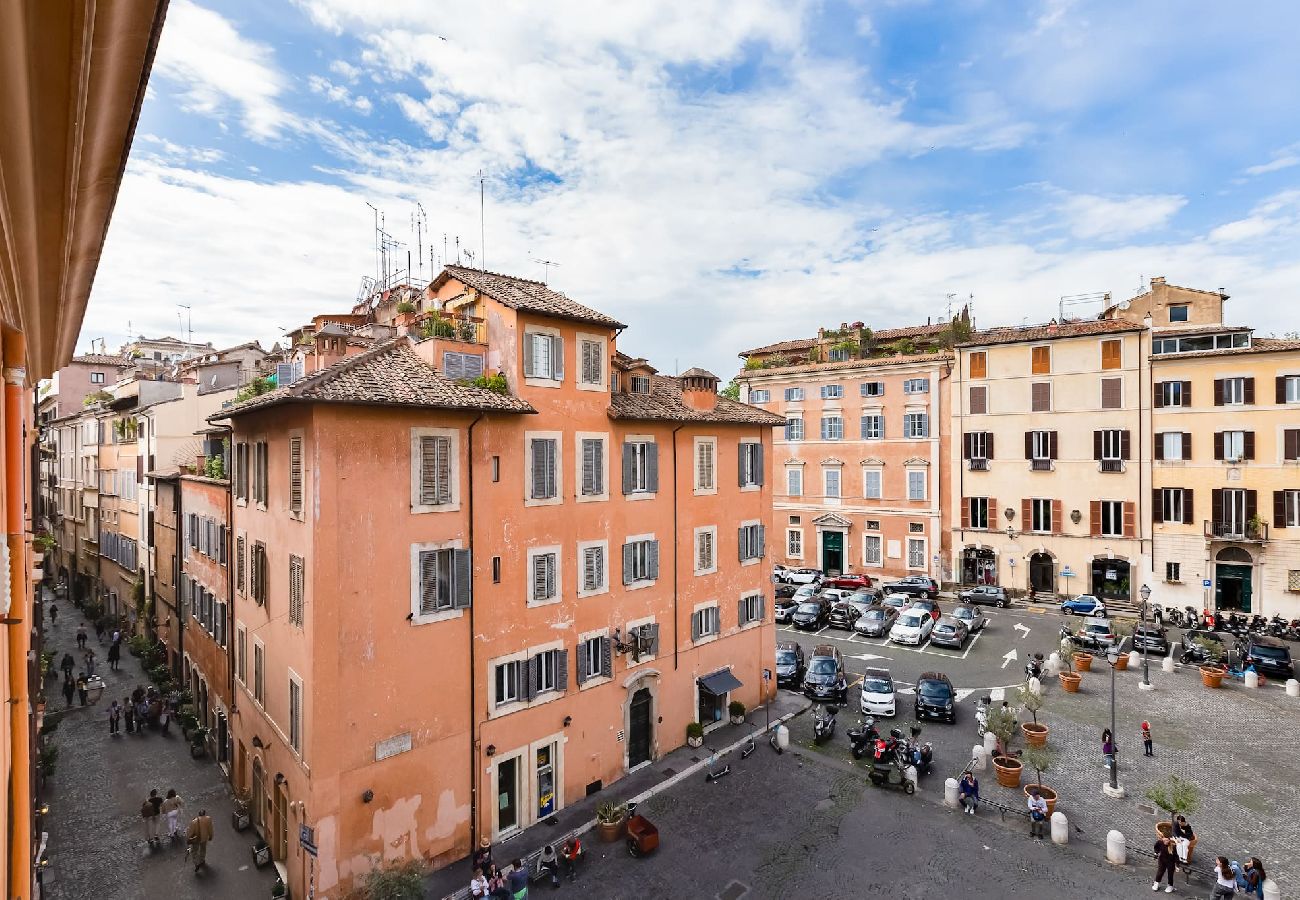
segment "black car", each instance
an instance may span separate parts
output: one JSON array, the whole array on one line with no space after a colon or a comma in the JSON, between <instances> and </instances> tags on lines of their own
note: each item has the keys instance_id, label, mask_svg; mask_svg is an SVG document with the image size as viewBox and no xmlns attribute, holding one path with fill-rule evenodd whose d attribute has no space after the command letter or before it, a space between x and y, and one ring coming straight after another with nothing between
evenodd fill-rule
<instances>
[{"instance_id":1,"label":"black car","mask_svg":"<svg viewBox=\"0 0 1300 900\"><path fill-rule=\"evenodd\" d=\"M888 635L899 614L899 610L890 606L876 605L868 608L854 623L855 632L871 637L883 637Z\"/></svg>"},{"instance_id":2,"label":"black car","mask_svg":"<svg viewBox=\"0 0 1300 900\"><path fill-rule=\"evenodd\" d=\"M1254 666L1259 674L1278 679L1289 679L1293 677L1294 670L1288 646L1275 638L1258 635L1250 635L1244 646L1243 667Z\"/></svg>"},{"instance_id":3,"label":"black car","mask_svg":"<svg viewBox=\"0 0 1300 900\"><path fill-rule=\"evenodd\" d=\"M791 583L777 582L774 587L774 596L779 599L792 597L798 589L798 585Z\"/></svg>"},{"instance_id":4,"label":"black car","mask_svg":"<svg viewBox=\"0 0 1300 900\"><path fill-rule=\"evenodd\" d=\"M791 616L791 623L797 628L808 630L818 630L826 624L829 612L829 602L823 598L817 597L800 603Z\"/></svg>"},{"instance_id":5,"label":"black car","mask_svg":"<svg viewBox=\"0 0 1300 900\"><path fill-rule=\"evenodd\" d=\"M851 599L846 599L838 602L833 605L829 614L828 621L829 626L848 630L852 630L857 619L872 605L868 602Z\"/></svg>"},{"instance_id":6,"label":"black car","mask_svg":"<svg viewBox=\"0 0 1300 900\"><path fill-rule=\"evenodd\" d=\"M798 643L792 641L778 643L776 650L776 660L775 664L778 687L797 687L801 685L805 669L805 661L803 649Z\"/></svg>"},{"instance_id":7,"label":"black car","mask_svg":"<svg viewBox=\"0 0 1300 900\"><path fill-rule=\"evenodd\" d=\"M921 675L916 685L915 702L915 716L918 722L925 718L941 719L951 723L955 722L956 697L954 688L946 675L935 672L926 672Z\"/></svg>"},{"instance_id":8,"label":"black car","mask_svg":"<svg viewBox=\"0 0 1300 900\"><path fill-rule=\"evenodd\" d=\"M963 603L992 605L1001 608L1009 607L1010 601L1003 587L990 585L980 585L959 593L959 599Z\"/></svg>"},{"instance_id":9,"label":"black car","mask_svg":"<svg viewBox=\"0 0 1300 900\"><path fill-rule=\"evenodd\" d=\"M1144 648L1148 654L1153 654L1164 656L1170 652L1171 646L1168 639L1168 633L1166 628L1151 624L1134 626L1132 637L1132 649L1141 652Z\"/></svg>"},{"instance_id":10,"label":"black car","mask_svg":"<svg viewBox=\"0 0 1300 900\"><path fill-rule=\"evenodd\" d=\"M896 582L885 584L883 589L888 593L900 593L919 598L924 599L938 595L939 587L936 581L928 576L918 575L909 575Z\"/></svg>"},{"instance_id":11,"label":"black car","mask_svg":"<svg viewBox=\"0 0 1300 900\"><path fill-rule=\"evenodd\" d=\"M802 601L793 597L784 597L776 600L774 606L774 620L778 623L789 623L794 612Z\"/></svg>"},{"instance_id":12,"label":"black car","mask_svg":"<svg viewBox=\"0 0 1300 900\"><path fill-rule=\"evenodd\" d=\"M834 700L842 704L847 701L848 687L842 657L838 649L830 645L817 645L808 661L803 683L803 692L815 700Z\"/></svg>"}]
</instances>

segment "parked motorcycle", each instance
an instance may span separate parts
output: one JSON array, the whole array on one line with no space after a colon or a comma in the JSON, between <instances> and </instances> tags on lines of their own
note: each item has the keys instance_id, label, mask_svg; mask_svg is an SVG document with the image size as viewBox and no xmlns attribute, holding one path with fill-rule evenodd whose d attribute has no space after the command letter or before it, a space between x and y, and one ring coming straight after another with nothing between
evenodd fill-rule
<instances>
[{"instance_id":1,"label":"parked motorcycle","mask_svg":"<svg viewBox=\"0 0 1300 900\"><path fill-rule=\"evenodd\" d=\"M827 704L814 720L814 743L820 743L825 740L829 740L834 734L836 723L835 717L839 707Z\"/></svg>"},{"instance_id":2,"label":"parked motorcycle","mask_svg":"<svg viewBox=\"0 0 1300 900\"><path fill-rule=\"evenodd\" d=\"M908 759L920 775L928 775L933 770L933 749L930 742L921 742L919 738L922 729L914 725L911 729L911 740L906 743Z\"/></svg>"},{"instance_id":3,"label":"parked motorcycle","mask_svg":"<svg viewBox=\"0 0 1300 900\"><path fill-rule=\"evenodd\" d=\"M901 751L903 744L900 731L893 729L889 740L878 739L873 743L872 758L872 767L869 777L873 785L880 787L887 785L901 786L909 796L915 792L917 780L917 770Z\"/></svg>"},{"instance_id":4,"label":"parked motorcycle","mask_svg":"<svg viewBox=\"0 0 1300 900\"><path fill-rule=\"evenodd\" d=\"M869 753L880 736L874 725L874 719L870 718L864 720L860 719L856 727L849 728L846 733L850 744L852 754L854 759L861 759Z\"/></svg>"},{"instance_id":5,"label":"parked motorcycle","mask_svg":"<svg viewBox=\"0 0 1300 900\"><path fill-rule=\"evenodd\" d=\"M978 737L983 738L987 731L988 717L992 702L992 697L984 697L977 700L975 711L975 718L977 723Z\"/></svg>"},{"instance_id":6,"label":"parked motorcycle","mask_svg":"<svg viewBox=\"0 0 1300 900\"><path fill-rule=\"evenodd\" d=\"M1044 656L1040 653L1034 653L1030 657L1025 669L1027 679L1040 679L1041 681L1044 665ZM1062 631L1068 634L1068 629L1063 627Z\"/></svg>"}]
</instances>

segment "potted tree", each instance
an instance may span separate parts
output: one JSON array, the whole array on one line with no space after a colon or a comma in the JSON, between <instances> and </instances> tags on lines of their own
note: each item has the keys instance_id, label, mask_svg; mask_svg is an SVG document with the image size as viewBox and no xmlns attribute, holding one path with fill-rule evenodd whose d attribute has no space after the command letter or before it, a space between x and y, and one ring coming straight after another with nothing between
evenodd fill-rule
<instances>
[{"instance_id":1,"label":"potted tree","mask_svg":"<svg viewBox=\"0 0 1300 900\"><path fill-rule=\"evenodd\" d=\"M597 830L601 842L612 843L622 838L627 816L627 806L613 801L606 801L597 806Z\"/></svg>"},{"instance_id":2,"label":"potted tree","mask_svg":"<svg viewBox=\"0 0 1300 900\"><path fill-rule=\"evenodd\" d=\"M1124 650L1124 644L1133 632L1133 622L1128 619L1112 619L1111 631L1115 636L1115 648L1118 653L1117 661L1114 665L1117 671L1126 671L1128 663L1128 657Z\"/></svg>"},{"instance_id":3,"label":"potted tree","mask_svg":"<svg viewBox=\"0 0 1300 900\"><path fill-rule=\"evenodd\" d=\"M1071 655L1076 670L1080 672L1090 672L1091 664L1093 660L1092 654L1084 650L1074 650Z\"/></svg>"},{"instance_id":4,"label":"potted tree","mask_svg":"<svg viewBox=\"0 0 1300 900\"><path fill-rule=\"evenodd\" d=\"M1199 637L1195 639L1195 643L1204 653L1206 661L1199 669L1203 684L1208 688L1219 688L1226 673L1226 668L1222 665L1223 647L1220 641Z\"/></svg>"},{"instance_id":5,"label":"potted tree","mask_svg":"<svg viewBox=\"0 0 1300 900\"><path fill-rule=\"evenodd\" d=\"M1053 768L1056 760L1056 754L1050 749L1044 746L1033 746L1025 749L1020 757L1023 762L1036 772L1036 781L1032 787L1036 787L1047 805L1049 817L1054 812L1058 796L1054 789L1044 786L1041 779L1042 774ZM1026 785L1024 791L1027 798L1030 786Z\"/></svg>"},{"instance_id":6,"label":"potted tree","mask_svg":"<svg viewBox=\"0 0 1300 900\"><path fill-rule=\"evenodd\" d=\"M232 814L232 827L237 831L242 831L247 829L251 823L251 809L248 796L242 794L236 796L234 803L234 808Z\"/></svg>"},{"instance_id":7,"label":"potted tree","mask_svg":"<svg viewBox=\"0 0 1300 900\"><path fill-rule=\"evenodd\" d=\"M1038 723L1036 713L1042 708L1043 700L1041 693L1031 690L1028 681L1019 688L1019 704L1022 709L1030 712L1032 719L1031 723L1021 723L1020 728L1028 747L1041 747L1045 745L1048 737L1049 728L1046 724Z\"/></svg>"},{"instance_id":8,"label":"potted tree","mask_svg":"<svg viewBox=\"0 0 1300 900\"><path fill-rule=\"evenodd\" d=\"M206 753L206 739L209 733L209 729L202 726L194 728L190 733L190 751L193 758L202 758Z\"/></svg>"},{"instance_id":9,"label":"potted tree","mask_svg":"<svg viewBox=\"0 0 1300 900\"><path fill-rule=\"evenodd\" d=\"M704 729L702 724L698 722L692 722L687 725L686 731L687 737L687 744L693 748L697 748L701 747L703 743Z\"/></svg>"},{"instance_id":10,"label":"potted tree","mask_svg":"<svg viewBox=\"0 0 1300 900\"><path fill-rule=\"evenodd\" d=\"M1011 710L999 707L989 712L986 726L987 730L993 733L998 740L997 752L993 757L993 764L997 781L1001 786L1013 788L1019 786L1022 767L1020 760L1010 754L1009 745L1017 727L1015 715Z\"/></svg>"},{"instance_id":11,"label":"potted tree","mask_svg":"<svg viewBox=\"0 0 1300 900\"><path fill-rule=\"evenodd\" d=\"M1060 655L1061 670L1057 676L1064 690L1071 693L1078 692L1082 676L1073 670L1073 661L1072 646L1067 639L1062 641L1062 651Z\"/></svg>"},{"instance_id":12,"label":"potted tree","mask_svg":"<svg viewBox=\"0 0 1300 900\"><path fill-rule=\"evenodd\" d=\"M1168 821L1161 821L1156 824L1157 833L1165 838L1171 838L1173 830L1173 821L1177 816L1195 811L1199 804L1200 792L1196 785L1171 773L1164 779L1152 785L1146 792L1146 799L1155 806L1168 814ZM1187 861L1191 860L1192 851L1197 840L1194 836L1189 842L1187 853Z\"/></svg>"},{"instance_id":13,"label":"potted tree","mask_svg":"<svg viewBox=\"0 0 1300 900\"><path fill-rule=\"evenodd\" d=\"M738 700L732 700L728 706L730 720L732 724L743 724L745 720L746 708L744 704Z\"/></svg>"}]
</instances>

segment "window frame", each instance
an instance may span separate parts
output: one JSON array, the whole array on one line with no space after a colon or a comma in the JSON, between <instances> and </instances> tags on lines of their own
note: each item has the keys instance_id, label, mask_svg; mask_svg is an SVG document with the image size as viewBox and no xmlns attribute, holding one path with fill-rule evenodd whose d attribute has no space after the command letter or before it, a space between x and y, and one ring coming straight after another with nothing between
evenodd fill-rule
<instances>
[{"instance_id":1,"label":"window frame","mask_svg":"<svg viewBox=\"0 0 1300 900\"><path fill-rule=\"evenodd\" d=\"M607 501L609 497L609 433L587 432L576 432L574 436L575 444L575 484L577 488L575 495L575 502L594 502ZM594 442L600 445L601 460L596 473L601 491L587 494L586 469L587 442Z\"/></svg>"},{"instance_id":2,"label":"window frame","mask_svg":"<svg viewBox=\"0 0 1300 900\"><path fill-rule=\"evenodd\" d=\"M1099 520L1097 524L1099 537L1122 538L1124 534L1124 501L1108 500L1098 500Z\"/></svg>"},{"instance_id":3,"label":"window frame","mask_svg":"<svg viewBox=\"0 0 1300 900\"><path fill-rule=\"evenodd\" d=\"M823 415L821 418L821 440L826 441L839 441L843 440L843 419L842 415Z\"/></svg>"},{"instance_id":4,"label":"window frame","mask_svg":"<svg viewBox=\"0 0 1300 900\"><path fill-rule=\"evenodd\" d=\"M658 540L653 533L626 536L620 547L622 561L626 564L627 558L625 547L633 544L632 558L632 573L624 572L623 585L625 590L641 589L656 584L659 579L658 560ZM651 550L654 550L655 564L651 566Z\"/></svg>"},{"instance_id":5,"label":"window frame","mask_svg":"<svg viewBox=\"0 0 1300 900\"><path fill-rule=\"evenodd\" d=\"M575 385L578 390L604 392L608 386L607 371L609 367L606 338L601 335L580 332L575 335L577 350L577 369ZM587 380L588 370L588 349L591 345L595 347L595 360L598 368L597 379L593 381Z\"/></svg>"},{"instance_id":6,"label":"window frame","mask_svg":"<svg viewBox=\"0 0 1300 900\"><path fill-rule=\"evenodd\" d=\"M718 572L718 543L717 539L718 531L717 526L710 525L698 527L693 530L692 553L692 563L694 575L699 576L714 574ZM709 545L709 556L708 565L701 567L701 551L703 538L707 538Z\"/></svg>"},{"instance_id":7,"label":"window frame","mask_svg":"<svg viewBox=\"0 0 1300 900\"><path fill-rule=\"evenodd\" d=\"M800 497L804 496L804 486L803 471L804 467L801 465L788 465L785 467L786 475L786 496L791 497ZM798 490L791 490L797 486ZM798 484L794 484L797 479Z\"/></svg>"},{"instance_id":8,"label":"window frame","mask_svg":"<svg viewBox=\"0 0 1300 900\"><path fill-rule=\"evenodd\" d=\"M972 379L982 379L987 378L987 351L972 351L969 353L968 372L968 377Z\"/></svg>"},{"instance_id":9,"label":"window frame","mask_svg":"<svg viewBox=\"0 0 1300 900\"><path fill-rule=\"evenodd\" d=\"M531 608L552 605L562 602L564 595L562 574L563 564L562 549L560 545L550 545L528 548L526 556L527 561L526 594L526 607ZM538 560L550 559L550 579L553 589L553 593L539 598L536 593L537 571Z\"/></svg>"},{"instance_id":10,"label":"window frame","mask_svg":"<svg viewBox=\"0 0 1300 900\"><path fill-rule=\"evenodd\" d=\"M801 414L800 416L787 416L784 430L783 439L787 442L800 442L804 440L805 436L805 421Z\"/></svg>"},{"instance_id":11,"label":"window frame","mask_svg":"<svg viewBox=\"0 0 1300 900\"><path fill-rule=\"evenodd\" d=\"M691 618L692 640L693 645L699 645L717 640L722 635L721 614L720 607L717 601L706 601L695 605ZM712 630L705 631L705 626Z\"/></svg>"},{"instance_id":12,"label":"window frame","mask_svg":"<svg viewBox=\"0 0 1300 900\"><path fill-rule=\"evenodd\" d=\"M929 416L928 412L910 411L904 413L903 426L903 438L909 440L926 440L930 438L930 429ZM919 425L920 434L913 434L915 425Z\"/></svg>"},{"instance_id":13,"label":"window frame","mask_svg":"<svg viewBox=\"0 0 1300 900\"><path fill-rule=\"evenodd\" d=\"M878 412L864 412L860 418L860 439L868 441L879 441L884 439L884 414Z\"/></svg>"},{"instance_id":14,"label":"window frame","mask_svg":"<svg viewBox=\"0 0 1300 900\"><path fill-rule=\"evenodd\" d=\"M968 497L967 504L968 527L973 530L988 531L990 519L989 497ZM977 520L981 520L983 524L977 524Z\"/></svg>"},{"instance_id":15,"label":"window frame","mask_svg":"<svg viewBox=\"0 0 1300 900\"><path fill-rule=\"evenodd\" d=\"M442 512L459 512L461 503L460 482L460 435L458 430L450 428L412 427L409 434L411 491L410 500L410 510L413 515ZM444 439L448 441L448 468L447 501L442 503L424 503L424 439Z\"/></svg>"},{"instance_id":16,"label":"window frame","mask_svg":"<svg viewBox=\"0 0 1300 900\"><path fill-rule=\"evenodd\" d=\"M836 400L843 399L843 387L842 383L831 383L821 385L820 390L820 399L825 400Z\"/></svg>"},{"instance_id":17,"label":"window frame","mask_svg":"<svg viewBox=\"0 0 1300 900\"><path fill-rule=\"evenodd\" d=\"M843 496L843 489L842 466L822 466L823 480L823 499L840 501ZM832 480L834 484L834 493L832 493Z\"/></svg>"},{"instance_id":18,"label":"window frame","mask_svg":"<svg viewBox=\"0 0 1300 900\"><path fill-rule=\"evenodd\" d=\"M1191 304L1171 304L1167 307L1168 317L1169 324L1186 323L1190 320L1190 310Z\"/></svg>"},{"instance_id":19,"label":"window frame","mask_svg":"<svg viewBox=\"0 0 1300 900\"><path fill-rule=\"evenodd\" d=\"M928 500L928 472L924 469L910 468L906 470L907 486L907 500L910 502L922 502ZM921 488L920 492L921 496L914 496L913 486L918 480L918 476Z\"/></svg>"},{"instance_id":20,"label":"window frame","mask_svg":"<svg viewBox=\"0 0 1300 900\"><path fill-rule=\"evenodd\" d=\"M904 380L902 390L905 395L929 394L930 380L927 378L909 378Z\"/></svg>"},{"instance_id":21,"label":"window frame","mask_svg":"<svg viewBox=\"0 0 1300 900\"><path fill-rule=\"evenodd\" d=\"M1225 377L1220 379L1222 386L1222 406L1245 406L1245 377L1237 376L1235 377Z\"/></svg>"},{"instance_id":22,"label":"window frame","mask_svg":"<svg viewBox=\"0 0 1300 900\"><path fill-rule=\"evenodd\" d=\"M804 559L803 546L804 531L802 527L787 527L786 532L786 557L790 559Z\"/></svg>"},{"instance_id":23,"label":"window frame","mask_svg":"<svg viewBox=\"0 0 1300 900\"><path fill-rule=\"evenodd\" d=\"M770 389L751 389L748 396L748 402L753 405L765 404L771 402L771 394Z\"/></svg>"},{"instance_id":24,"label":"window frame","mask_svg":"<svg viewBox=\"0 0 1300 900\"><path fill-rule=\"evenodd\" d=\"M784 389L784 402L799 402L805 399L803 387L788 387Z\"/></svg>"},{"instance_id":25,"label":"window frame","mask_svg":"<svg viewBox=\"0 0 1300 900\"><path fill-rule=\"evenodd\" d=\"M883 466L863 466L863 491L864 499L883 500ZM874 480L876 489L874 495L870 488Z\"/></svg>"},{"instance_id":26,"label":"window frame","mask_svg":"<svg viewBox=\"0 0 1300 900\"><path fill-rule=\"evenodd\" d=\"M906 562L906 568L910 571L929 571L928 537L922 536L914 536L909 534L906 538L904 550ZM913 548L919 545L920 549L920 564L913 564Z\"/></svg>"},{"instance_id":27,"label":"window frame","mask_svg":"<svg viewBox=\"0 0 1300 900\"><path fill-rule=\"evenodd\" d=\"M577 596L583 598L609 593L610 589L610 576L609 539L599 539L577 542L576 562L577 568L576 572ZM587 560L588 552L594 550L601 550L601 561L600 584L590 589L587 585ZM529 571L531 577L531 567Z\"/></svg>"},{"instance_id":28,"label":"window frame","mask_svg":"<svg viewBox=\"0 0 1300 900\"><path fill-rule=\"evenodd\" d=\"M1049 498L1030 498L1031 510L1030 532L1037 534L1053 534L1055 524L1052 513L1053 500ZM1047 527L1042 527L1045 521Z\"/></svg>"},{"instance_id":29,"label":"window frame","mask_svg":"<svg viewBox=\"0 0 1300 900\"><path fill-rule=\"evenodd\" d=\"M738 486L741 491L753 491L762 489L764 479L763 450L760 440L742 438L738 442L738 463L740 467L738 474ZM715 485L716 483L716 453L715 455Z\"/></svg>"},{"instance_id":30,"label":"window frame","mask_svg":"<svg viewBox=\"0 0 1300 900\"><path fill-rule=\"evenodd\" d=\"M461 617L473 600L473 569L472 560L468 560L469 574L469 584L466 603L460 605L458 598L459 575L457 571L457 553L464 551L464 542L459 539L429 542L413 542L410 546L410 616L408 620L412 626L431 624ZM435 596L436 608L430 612L424 611L423 600L424 585L422 557L426 553L447 554L447 605L442 605Z\"/></svg>"},{"instance_id":31,"label":"window frame","mask_svg":"<svg viewBox=\"0 0 1300 900\"><path fill-rule=\"evenodd\" d=\"M1031 345L1031 360L1030 375L1052 375L1052 349L1050 344Z\"/></svg>"},{"instance_id":32,"label":"window frame","mask_svg":"<svg viewBox=\"0 0 1300 900\"><path fill-rule=\"evenodd\" d=\"M883 568L884 562L884 542L883 535L877 534L863 533L863 567ZM873 560L869 549L874 546L877 558Z\"/></svg>"},{"instance_id":33,"label":"window frame","mask_svg":"<svg viewBox=\"0 0 1300 900\"><path fill-rule=\"evenodd\" d=\"M302 678L290 667L288 673L287 713L288 725L287 739L290 750L299 758L304 757L305 731L305 695ZM296 711L294 701L295 687L297 695L297 706Z\"/></svg>"},{"instance_id":34,"label":"window frame","mask_svg":"<svg viewBox=\"0 0 1300 900\"><path fill-rule=\"evenodd\" d=\"M526 386L556 388L564 382L564 364L565 340L559 329L550 326L528 325L524 327L524 341L520 349L522 357L521 368ZM547 366L545 370L538 367L538 350L541 345L540 341L548 346L546 353ZM531 356L532 366L528 365Z\"/></svg>"}]
</instances>

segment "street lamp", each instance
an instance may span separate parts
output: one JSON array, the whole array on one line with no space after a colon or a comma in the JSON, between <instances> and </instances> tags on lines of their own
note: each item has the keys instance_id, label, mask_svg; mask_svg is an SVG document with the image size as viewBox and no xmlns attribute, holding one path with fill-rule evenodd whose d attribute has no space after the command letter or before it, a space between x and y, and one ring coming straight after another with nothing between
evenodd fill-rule
<instances>
[{"instance_id":1,"label":"street lamp","mask_svg":"<svg viewBox=\"0 0 1300 900\"><path fill-rule=\"evenodd\" d=\"M1149 585L1144 583L1139 591L1142 601L1141 607L1142 641L1143 680L1140 686L1144 689L1150 689L1149 668L1147 649L1148 636L1146 630L1148 604L1152 591Z\"/></svg>"},{"instance_id":2,"label":"street lamp","mask_svg":"<svg viewBox=\"0 0 1300 900\"><path fill-rule=\"evenodd\" d=\"M1120 653L1118 643L1107 648L1106 656L1111 668L1110 728L1111 740L1110 781L1108 788L1104 791L1110 796L1117 798L1124 796L1123 789L1118 786L1118 746L1115 739L1115 672Z\"/></svg>"}]
</instances>

